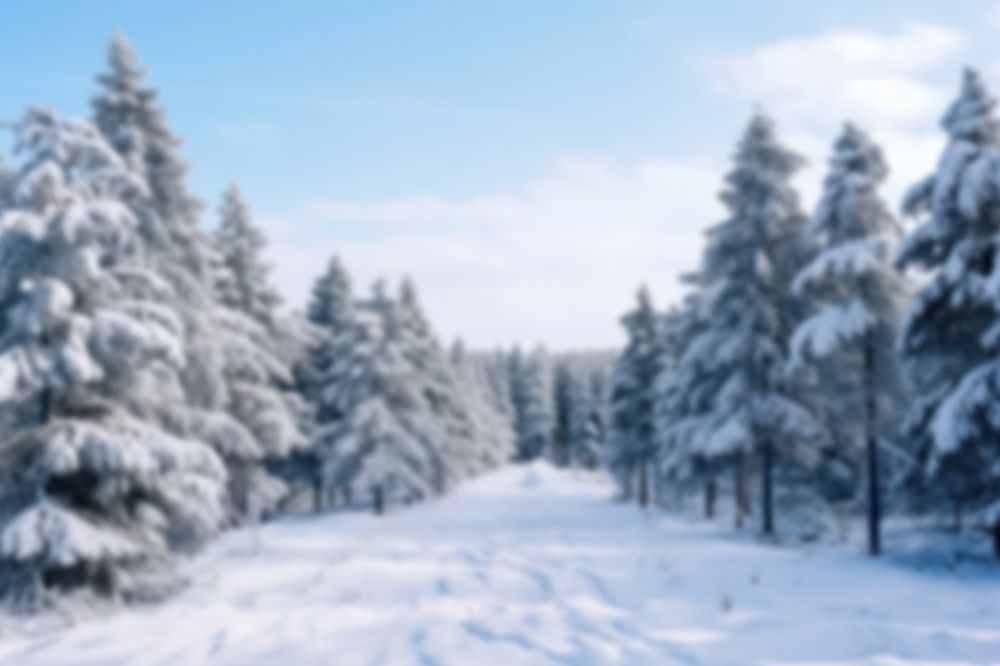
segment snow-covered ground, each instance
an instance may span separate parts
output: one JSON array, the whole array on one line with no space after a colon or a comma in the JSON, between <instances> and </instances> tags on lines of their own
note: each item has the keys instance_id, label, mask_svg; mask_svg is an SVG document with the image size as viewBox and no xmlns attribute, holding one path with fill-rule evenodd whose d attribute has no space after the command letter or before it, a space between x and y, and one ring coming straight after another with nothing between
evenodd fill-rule
<instances>
[{"instance_id":1,"label":"snow-covered ground","mask_svg":"<svg viewBox=\"0 0 1000 666\"><path fill-rule=\"evenodd\" d=\"M417 666L667 664L799 665L842 664L915 665L1000 664L1000 571L921 573L911 566L871 561L849 550L810 551L763 546L718 529L650 515L610 501L610 487L597 477L575 477L540 463L507 469L470 483L449 497L378 519L363 515L302 518L228 535L192 566L196 584L169 603L30 636L16 635L8 624L0 641L0 663L27 666L42 664L236 664Z\"/></svg>"}]
</instances>

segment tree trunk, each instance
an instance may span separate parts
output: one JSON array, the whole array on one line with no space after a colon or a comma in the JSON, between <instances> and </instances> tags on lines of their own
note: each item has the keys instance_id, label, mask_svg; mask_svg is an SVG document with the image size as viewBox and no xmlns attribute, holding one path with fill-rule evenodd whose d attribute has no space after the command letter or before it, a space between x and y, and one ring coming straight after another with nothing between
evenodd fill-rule
<instances>
[{"instance_id":1,"label":"tree trunk","mask_svg":"<svg viewBox=\"0 0 1000 666\"><path fill-rule=\"evenodd\" d=\"M323 509L323 485L321 477L316 477L313 481L313 497L314 513L320 513Z\"/></svg>"},{"instance_id":2,"label":"tree trunk","mask_svg":"<svg viewBox=\"0 0 1000 666\"><path fill-rule=\"evenodd\" d=\"M993 551L994 557L998 560L1000 560L1000 516L994 522L992 529Z\"/></svg>"},{"instance_id":3,"label":"tree trunk","mask_svg":"<svg viewBox=\"0 0 1000 666\"><path fill-rule=\"evenodd\" d=\"M735 460L734 471L734 491L735 513L735 524L737 529L742 529L744 525L744 521L747 511L747 497L745 461L743 453L738 453Z\"/></svg>"},{"instance_id":4,"label":"tree trunk","mask_svg":"<svg viewBox=\"0 0 1000 666\"><path fill-rule=\"evenodd\" d=\"M963 520L962 507L960 503L956 501L953 506L953 529L956 534L961 534L963 527Z\"/></svg>"},{"instance_id":5,"label":"tree trunk","mask_svg":"<svg viewBox=\"0 0 1000 666\"><path fill-rule=\"evenodd\" d=\"M878 556L881 552L881 517L882 511L881 502L879 456L877 441L876 422L876 407L873 387L874 383L874 361L870 338L865 345L866 407L866 435L868 490L868 548L870 556Z\"/></svg>"},{"instance_id":6,"label":"tree trunk","mask_svg":"<svg viewBox=\"0 0 1000 666\"><path fill-rule=\"evenodd\" d=\"M762 482L761 492L762 510L762 532L764 536L773 536L775 532L774 526L773 503L773 481L774 451L772 442L766 441L761 447L762 463L762 472L761 476Z\"/></svg>"},{"instance_id":7,"label":"tree trunk","mask_svg":"<svg viewBox=\"0 0 1000 666\"><path fill-rule=\"evenodd\" d=\"M373 501L374 513L377 515L383 515L385 507L384 489L382 485L379 485L374 488L373 495Z\"/></svg>"},{"instance_id":8,"label":"tree trunk","mask_svg":"<svg viewBox=\"0 0 1000 666\"><path fill-rule=\"evenodd\" d=\"M716 486L716 482L714 478L710 478L705 482L704 491L704 514L706 519L711 520L713 519L715 514Z\"/></svg>"},{"instance_id":9,"label":"tree trunk","mask_svg":"<svg viewBox=\"0 0 1000 666\"><path fill-rule=\"evenodd\" d=\"M648 506L649 500L649 491L647 463L646 459L644 456L639 463L639 505L644 508Z\"/></svg>"},{"instance_id":10,"label":"tree trunk","mask_svg":"<svg viewBox=\"0 0 1000 666\"><path fill-rule=\"evenodd\" d=\"M350 486L348 486L343 489L343 493L344 503L346 507L349 507L352 502L352 491Z\"/></svg>"}]
</instances>

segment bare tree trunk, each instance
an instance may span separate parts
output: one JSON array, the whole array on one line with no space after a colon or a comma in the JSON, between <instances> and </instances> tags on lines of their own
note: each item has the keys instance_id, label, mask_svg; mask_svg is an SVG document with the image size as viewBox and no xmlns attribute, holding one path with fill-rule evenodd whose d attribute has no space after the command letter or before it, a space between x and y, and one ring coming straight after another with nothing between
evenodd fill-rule
<instances>
[{"instance_id":1,"label":"bare tree trunk","mask_svg":"<svg viewBox=\"0 0 1000 666\"><path fill-rule=\"evenodd\" d=\"M874 390L874 360L870 337L867 336L865 347L866 415L866 436L868 488L868 548L870 556L878 556L881 552L881 518L882 510L881 503L879 453L877 443L876 420L876 408Z\"/></svg>"},{"instance_id":2,"label":"bare tree trunk","mask_svg":"<svg viewBox=\"0 0 1000 666\"><path fill-rule=\"evenodd\" d=\"M734 467L734 490L735 512L735 524L738 529L743 529L747 508L746 468L744 456L742 452L737 454Z\"/></svg>"},{"instance_id":3,"label":"bare tree trunk","mask_svg":"<svg viewBox=\"0 0 1000 666\"><path fill-rule=\"evenodd\" d=\"M762 513L762 532L764 536L773 536L775 532L773 508L773 478L774 456L773 444L769 441L765 441L761 447L762 463L762 485L761 489Z\"/></svg>"},{"instance_id":4,"label":"bare tree trunk","mask_svg":"<svg viewBox=\"0 0 1000 666\"><path fill-rule=\"evenodd\" d=\"M644 456L639 463L639 505L644 508L648 506L649 500L649 490L647 462Z\"/></svg>"},{"instance_id":5,"label":"bare tree trunk","mask_svg":"<svg viewBox=\"0 0 1000 666\"><path fill-rule=\"evenodd\" d=\"M710 520L714 518L715 514L715 505L717 490L716 482L714 478L710 478L705 482L704 489L704 514L706 519Z\"/></svg>"},{"instance_id":6,"label":"bare tree trunk","mask_svg":"<svg viewBox=\"0 0 1000 666\"><path fill-rule=\"evenodd\" d=\"M383 515L385 507L384 489L382 485L379 485L374 488L373 495L374 495L373 499L374 513L377 515Z\"/></svg>"},{"instance_id":7,"label":"bare tree trunk","mask_svg":"<svg viewBox=\"0 0 1000 666\"><path fill-rule=\"evenodd\" d=\"M320 513L323 509L323 485L321 477L317 476L313 480L313 507L315 513Z\"/></svg>"}]
</instances>

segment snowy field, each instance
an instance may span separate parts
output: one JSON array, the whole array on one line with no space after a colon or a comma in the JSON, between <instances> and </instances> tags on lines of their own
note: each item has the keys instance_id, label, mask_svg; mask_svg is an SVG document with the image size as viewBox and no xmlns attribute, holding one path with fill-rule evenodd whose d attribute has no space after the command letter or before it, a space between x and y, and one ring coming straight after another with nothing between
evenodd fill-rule
<instances>
[{"instance_id":1,"label":"snowy field","mask_svg":"<svg viewBox=\"0 0 1000 666\"><path fill-rule=\"evenodd\" d=\"M868 560L850 550L817 552L762 546L720 530L647 515L610 501L611 487L595 477L577 477L540 464L508 468L471 483L449 497L378 519L363 515L290 519L264 528L228 534L192 565L197 584L165 605L30 635L8 623L0 640L0 663L13 665L230 664L437 666L651 664L815 665L826 664L921 665L1000 664L1000 571L920 573L912 567Z\"/></svg>"}]
</instances>

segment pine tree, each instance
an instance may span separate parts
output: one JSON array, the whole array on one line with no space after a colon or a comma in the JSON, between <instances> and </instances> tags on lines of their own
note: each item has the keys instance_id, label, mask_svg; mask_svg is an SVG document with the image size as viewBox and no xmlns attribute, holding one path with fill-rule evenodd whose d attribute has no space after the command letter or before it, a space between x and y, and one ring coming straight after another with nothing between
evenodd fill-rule
<instances>
[{"instance_id":1,"label":"pine tree","mask_svg":"<svg viewBox=\"0 0 1000 666\"><path fill-rule=\"evenodd\" d=\"M868 544L870 554L880 554L882 503L879 440L891 438L897 423L904 391L893 342L908 290L903 280L891 264L890 253L900 239L901 229L876 191L889 173L880 149L860 130L849 123L835 144L821 198L810 228L823 250L796 275L794 290L812 295L818 310L799 325L792 339L793 364L818 364L835 391L823 397L833 404L838 428L847 431L852 458L863 458L867 472Z\"/></svg>"},{"instance_id":2,"label":"pine tree","mask_svg":"<svg viewBox=\"0 0 1000 666\"><path fill-rule=\"evenodd\" d=\"M474 474L491 469L512 460L515 448L513 424L508 411L493 398L488 366L467 351L461 341L456 341L452 346L449 356L452 369L457 379L456 390L458 397L462 400L472 422L470 446L475 450L477 458Z\"/></svg>"},{"instance_id":3,"label":"pine tree","mask_svg":"<svg viewBox=\"0 0 1000 666\"><path fill-rule=\"evenodd\" d=\"M695 433L699 440L691 445L698 456L710 463L741 465L745 456L759 455L761 474L761 525L764 535L774 534L774 469L779 462L813 464L825 434L813 415L796 400L786 374L788 346L793 320L799 317L799 306L790 292L792 280L807 254L802 235L805 219L790 180L802 164L801 158L778 143L771 120L759 114L752 119L736 151L734 168L728 175L721 197L729 212L728 219L712 229L697 281L701 289L698 308L712 316L703 316L697 339L690 343L681 362L683 369L712 378L716 385L707 396L711 407L698 419Z\"/></svg>"},{"instance_id":4,"label":"pine tree","mask_svg":"<svg viewBox=\"0 0 1000 666\"><path fill-rule=\"evenodd\" d=\"M569 359L559 359L555 365L553 388L554 394L553 399L555 415L555 427L553 435L553 443L551 456L554 463L559 466L568 466L570 458L570 451L572 447L571 436L571 415L574 409L574 400L582 397L579 393L574 391L572 372Z\"/></svg>"},{"instance_id":5,"label":"pine tree","mask_svg":"<svg viewBox=\"0 0 1000 666\"><path fill-rule=\"evenodd\" d=\"M180 391L179 368L183 362L183 328L171 307L135 298L136 286L157 282L147 270L134 215L123 200L146 197L145 183L133 177L94 127L84 122L63 120L46 110L34 109L16 127L17 147L23 157L10 207L2 216L0 242L0 417L4 433L0 447L0 517L0 592L28 604L46 603L54 590L85 590L132 600L162 593L171 553L195 547L217 530L222 518L223 469L216 455L200 441L167 435L154 417L157 405Z\"/></svg>"},{"instance_id":6,"label":"pine tree","mask_svg":"<svg viewBox=\"0 0 1000 666\"><path fill-rule=\"evenodd\" d=\"M524 356L519 349L515 349L509 361L512 403L514 408L516 437L517 459L523 461L531 461L543 456L551 449L555 423L555 417L552 402L550 368L547 354L543 348L538 347L529 356Z\"/></svg>"},{"instance_id":7,"label":"pine tree","mask_svg":"<svg viewBox=\"0 0 1000 666\"><path fill-rule=\"evenodd\" d=\"M225 191L219 211L219 222L214 238L214 245L221 262L216 279L216 292L221 302L228 307L252 317L262 325L272 329L276 326L277 309L281 301L276 289L270 283L270 267L265 262L262 255L268 244L262 232L253 222L248 204L238 186L234 183Z\"/></svg>"},{"instance_id":8,"label":"pine tree","mask_svg":"<svg viewBox=\"0 0 1000 666\"><path fill-rule=\"evenodd\" d=\"M372 493L374 510L380 514L392 496L414 499L435 494L436 470L435 450L441 431L426 408L420 378L407 358L406 341L399 305L391 300L379 282L370 301L355 311L348 326L338 334L332 364L324 375L314 444L323 462L325 484L330 487Z\"/></svg>"},{"instance_id":9,"label":"pine tree","mask_svg":"<svg viewBox=\"0 0 1000 666\"><path fill-rule=\"evenodd\" d=\"M267 473L265 461L269 456L281 455L294 445L290 420L279 423L272 408L251 386L287 382L291 369L270 347L273 336L247 316L222 304L217 298L215 280L220 259L199 224L200 203L188 192L185 180L187 168L177 153L179 142L170 129L154 89L147 86L133 50L120 34L114 36L109 51L109 72L98 77L100 92L93 102L95 124L136 178L148 183L149 197L128 197L127 204L138 223L148 262L160 280L147 283L145 298L168 301L183 321L185 362L181 374L184 391L180 401L159 405L159 418L173 434L208 441L223 458L229 472L230 521L250 520L273 509L285 490L280 482ZM259 409L263 418L243 421Z\"/></svg>"},{"instance_id":10,"label":"pine tree","mask_svg":"<svg viewBox=\"0 0 1000 666\"><path fill-rule=\"evenodd\" d=\"M656 407L657 472L661 485L671 487L678 498L690 488L700 484L704 489L704 510L706 518L714 518L716 478L718 463L700 446L711 434L713 423L713 399L723 385L725 377L712 363L714 356L702 345L710 339L704 335L711 317L704 307L706 294L697 290L699 279L696 275L686 275L683 280L697 289L685 298L683 306L669 318L665 337L668 355L672 362L661 369ZM742 454L736 454L733 466L736 476L734 487L737 526L741 528L746 509Z\"/></svg>"},{"instance_id":11,"label":"pine tree","mask_svg":"<svg viewBox=\"0 0 1000 666\"><path fill-rule=\"evenodd\" d=\"M567 406L566 420L567 454L566 464L573 468L594 469L603 461L603 426L602 413L604 401L600 384L605 372L604 368L571 368L568 373Z\"/></svg>"},{"instance_id":12,"label":"pine tree","mask_svg":"<svg viewBox=\"0 0 1000 666\"><path fill-rule=\"evenodd\" d=\"M617 360L613 372L609 406L610 426L608 445L609 466L622 484L626 498L630 499L636 495L641 507L649 503L649 478L656 451L655 428L656 383L660 374L663 360L662 331L660 316L654 309L647 289L643 286L638 292L636 308L623 317L622 322L628 337L626 347ZM632 488L636 478L639 485L638 489Z\"/></svg>"},{"instance_id":13,"label":"pine tree","mask_svg":"<svg viewBox=\"0 0 1000 666\"><path fill-rule=\"evenodd\" d=\"M901 324L900 343L919 401L909 417L908 432L920 444L918 452L929 480L925 492L935 499L948 502L959 512L966 510L982 511L982 518L993 530L996 555L1000 559L1000 470L995 463L1000 455L1000 414L997 410L1000 367L996 360L1000 341L996 236L1000 226L1000 204L993 175L997 167L1000 130L995 113L996 103L974 70L966 70L959 95L941 121L949 139L936 171L913 187L904 200L904 211L910 216L924 219L901 246L897 262L903 267L915 266L931 276L910 307Z\"/></svg>"},{"instance_id":14,"label":"pine tree","mask_svg":"<svg viewBox=\"0 0 1000 666\"><path fill-rule=\"evenodd\" d=\"M305 444L303 408L295 391L293 367L301 340L297 340L295 329L282 326L289 323L278 310L280 299L269 278L270 269L262 257L267 241L252 219L249 206L237 186L233 184L224 194L217 231L213 239L217 258L215 293L223 309L229 346L238 344L240 356L227 362L225 368L228 390L227 411L250 431L256 441L263 461L235 462L233 494L240 514L253 518L273 512L287 491L285 486L268 468L282 468L284 459Z\"/></svg>"},{"instance_id":15,"label":"pine tree","mask_svg":"<svg viewBox=\"0 0 1000 666\"><path fill-rule=\"evenodd\" d=\"M296 385L306 404L306 418L310 432L316 428L330 428L345 416L343 408L334 398L334 394L329 389L331 369L340 352L337 345L344 342L354 323L355 301L349 275L339 258L332 256L325 270L314 283L306 311L303 351L295 367ZM281 476L294 488L311 487L313 496L313 509L318 512L325 508L328 501L322 467L322 453L313 437L310 445L295 450L280 468Z\"/></svg>"},{"instance_id":16,"label":"pine tree","mask_svg":"<svg viewBox=\"0 0 1000 666\"><path fill-rule=\"evenodd\" d=\"M145 75L131 46L119 31L112 38L108 53L109 72L98 76L100 93L93 101L94 122L111 145L117 150L131 170L147 181L150 188L149 206L143 208L138 216L142 231L156 254L165 254L176 264L184 267L196 280L211 281L212 258L198 225L201 203L187 191L185 179L188 167L176 154L181 141L170 130L164 111L157 103L158 92L144 83Z\"/></svg>"}]
</instances>

